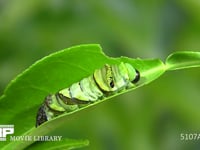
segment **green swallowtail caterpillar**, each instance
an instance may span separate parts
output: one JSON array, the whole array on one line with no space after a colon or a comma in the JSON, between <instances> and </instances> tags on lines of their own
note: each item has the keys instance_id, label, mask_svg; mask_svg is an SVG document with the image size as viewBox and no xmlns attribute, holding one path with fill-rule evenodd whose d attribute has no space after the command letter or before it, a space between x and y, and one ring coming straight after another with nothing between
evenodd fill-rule
<instances>
[{"instance_id":1,"label":"green swallowtail caterpillar","mask_svg":"<svg viewBox=\"0 0 200 150\"><path fill-rule=\"evenodd\" d=\"M110 96L127 89L134 87L140 79L140 75L139 71L134 68L131 64L122 62L118 65L110 65L106 64L100 69L95 70L93 74L86 78L84 78L80 81L73 84L67 88L63 89L59 91L53 95L49 95L45 98L44 102L38 111L36 119L36 127L53 118L64 113L68 113L76 110L87 105L89 105Z\"/></svg>"}]
</instances>

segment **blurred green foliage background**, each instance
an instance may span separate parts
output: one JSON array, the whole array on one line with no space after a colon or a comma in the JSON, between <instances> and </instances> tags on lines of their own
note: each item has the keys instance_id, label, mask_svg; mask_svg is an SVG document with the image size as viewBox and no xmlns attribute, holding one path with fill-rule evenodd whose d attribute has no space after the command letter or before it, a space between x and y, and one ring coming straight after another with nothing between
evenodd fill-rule
<instances>
[{"instance_id":1,"label":"blurred green foliage background","mask_svg":"<svg viewBox=\"0 0 200 150\"><path fill-rule=\"evenodd\" d=\"M166 56L172 52L179 50L195 50L200 51L200 1L196 0L106 0L97 1L87 0L83 1L77 0L70 1L62 0L46 0L42 1L38 0L0 0L0 93L2 94L4 89L11 79L21 72L37 60L53 52L75 45L86 43L100 43L107 55L116 57L122 55L135 58L160 58L165 61ZM180 141L180 133L200 133L200 114L199 110L200 102L199 98L200 80L200 68L191 69L176 71L167 73L159 79L149 85L132 92L69 116L69 120L66 121L66 126L56 130L53 134L61 135L71 138L88 138L90 141L90 146L85 149L100 150L130 150L134 149L145 150L153 150L158 149L167 150L171 149L182 150L193 150L200 149L200 140L186 141Z\"/></svg>"}]
</instances>

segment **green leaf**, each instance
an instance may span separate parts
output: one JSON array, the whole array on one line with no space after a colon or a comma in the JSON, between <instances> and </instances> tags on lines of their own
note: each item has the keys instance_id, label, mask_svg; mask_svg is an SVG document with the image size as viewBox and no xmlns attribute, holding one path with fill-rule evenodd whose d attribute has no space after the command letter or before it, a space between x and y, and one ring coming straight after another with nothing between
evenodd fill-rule
<instances>
[{"instance_id":1,"label":"green leaf","mask_svg":"<svg viewBox=\"0 0 200 150\"><path fill-rule=\"evenodd\" d=\"M200 56L199 52L180 52L172 54L166 59L166 66L160 59L141 60L143 59L133 59L125 57L113 58L106 56L102 51L100 46L95 44L91 44L87 45L82 45L69 48L47 56L35 63L13 80L7 87L0 99L0 115L1 113L0 124L15 124L15 136L24 135L34 136L47 135L53 130L67 122L69 115L97 104L111 98L130 91L149 83L161 76L166 70L172 70L192 67L196 67L200 65ZM129 63L140 72L141 79L140 80L137 87L116 94L101 101L92 104L67 114L61 115L43 124L37 128L35 128L35 120L38 109L43 102L45 97L49 94L53 94L62 89L68 87L72 84L81 80L82 78L87 77L93 73L95 69L99 69L106 64L120 64L120 62L125 62ZM0 147L6 146L3 149L10 149L14 148L16 149L25 148L29 146L34 146L34 141L24 141L12 142L6 141L8 142L0 142ZM72 144L66 141L66 146ZM79 141L76 142L81 145Z\"/></svg>"},{"instance_id":2,"label":"green leaf","mask_svg":"<svg viewBox=\"0 0 200 150\"><path fill-rule=\"evenodd\" d=\"M172 53L171 56L170 54L166 60L166 69L169 70L175 70L194 67L199 67L200 65L200 52L186 51L181 51L179 52Z\"/></svg>"},{"instance_id":3,"label":"green leaf","mask_svg":"<svg viewBox=\"0 0 200 150\"><path fill-rule=\"evenodd\" d=\"M36 129L34 126L36 114L39 107L43 102L45 96L51 93L55 93L61 89L65 88L87 76L91 75L95 69L101 68L105 64L119 64L121 61L130 63L137 69L139 70L141 75L141 79L139 83L139 87L154 80L164 73L163 64L160 60L156 59L150 60L132 59L124 57L118 58L112 58L105 55L102 51L99 45L93 44L88 45L84 45L72 47L58 52L43 58L31 66L10 83L6 89L0 101L0 114L5 114L1 117L0 124L15 124L15 135L45 135L49 133L53 129L60 125L64 124L68 114L65 114L59 117L48 122ZM27 145L32 143L25 144L22 140L22 142L12 143L8 144L11 146L20 146L20 144ZM0 143L0 146L8 143ZM129 90L124 92L131 91ZM116 96L120 94L116 94ZM96 105L97 103L93 104ZM77 110L80 111L81 109Z\"/></svg>"},{"instance_id":4,"label":"green leaf","mask_svg":"<svg viewBox=\"0 0 200 150\"><path fill-rule=\"evenodd\" d=\"M89 145L89 141L87 140L75 140L69 139L65 139L61 141L47 142L37 142L31 145L26 149L29 150L36 150L40 149L45 150L56 150L60 149L61 150L61 149L70 150L78 148L84 147Z\"/></svg>"},{"instance_id":5,"label":"green leaf","mask_svg":"<svg viewBox=\"0 0 200 150\"><path fill-rule=\"evenodd\" d=\"M9 144L4 147L3 146L3 150L9 150L11 149L16 150L20 150L26 148L28 150L36 150L40 149L45 150L51 150L64 149L68 150L84 147L89 145L89 141L87 140L77 140L71 139L63 139L60 141L45 141L47 142L42 141L38 141L32 144L31 143L33 142L25 141L16 141Z\"/></svg>"}]
</instances>

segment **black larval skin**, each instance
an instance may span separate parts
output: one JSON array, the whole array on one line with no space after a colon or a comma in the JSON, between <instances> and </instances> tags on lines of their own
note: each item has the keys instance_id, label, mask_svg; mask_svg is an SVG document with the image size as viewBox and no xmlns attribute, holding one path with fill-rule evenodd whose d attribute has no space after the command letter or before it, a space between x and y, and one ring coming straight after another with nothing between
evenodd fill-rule
<instances>
[{"instance_id":1,"label":"black larval skin","mask_svg":"<svg viewBox=\"0 0 200 150\"><path fill-rule=\"evenodd\" d=\"M39 109L37 114L36 121L36 127L37 127L43 123L47 121L47 117L44 109L46 109L44 107L46 106L42 105Z\"/></svg>"}]
</instances>

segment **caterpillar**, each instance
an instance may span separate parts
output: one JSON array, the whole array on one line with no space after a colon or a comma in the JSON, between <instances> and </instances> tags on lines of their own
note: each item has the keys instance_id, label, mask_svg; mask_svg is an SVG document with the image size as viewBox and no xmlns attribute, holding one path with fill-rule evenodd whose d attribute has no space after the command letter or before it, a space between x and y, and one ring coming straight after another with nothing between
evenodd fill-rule
<instances>
[{"instance_id":1,"label":"caterpillar","mask_svg":"<svg viewBox=\"0 0 200 150\"><path fill-rule=\"evenodd\" d=\"M80 81L73 84L67 88L63 89L52 95L48 95L41 106L38 110L36 118L36 127L51 119L64 113L68 113L76 110L80 108L91 104L110 96L127 89L134 87L140 79L140 74L138 70L134 68L131 64L122 62L118 65L112 65L106 64L101 68L95 70L93 74L86 78L84 78Z\"/></svg>"}]
</instances>

